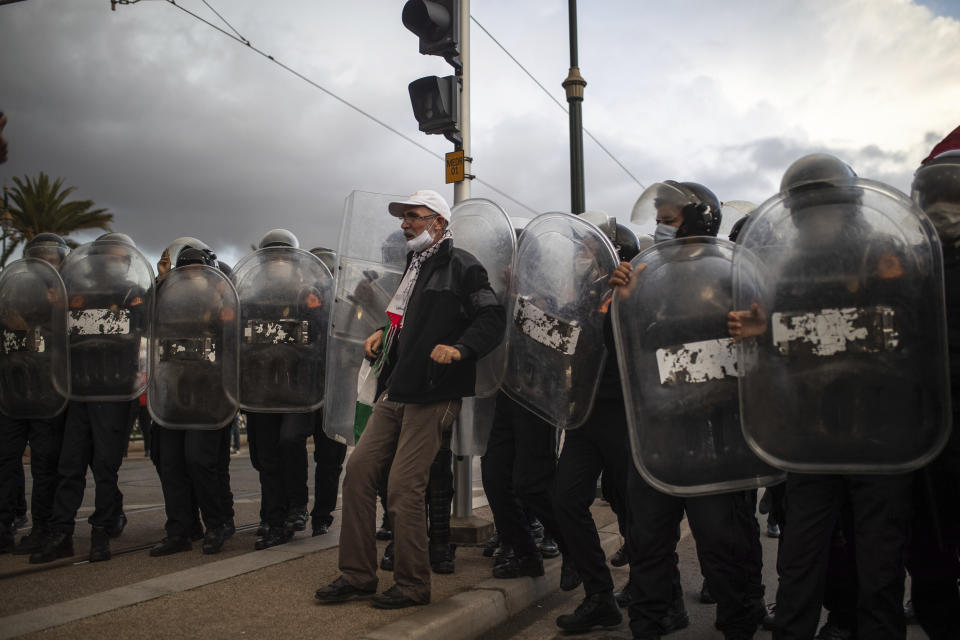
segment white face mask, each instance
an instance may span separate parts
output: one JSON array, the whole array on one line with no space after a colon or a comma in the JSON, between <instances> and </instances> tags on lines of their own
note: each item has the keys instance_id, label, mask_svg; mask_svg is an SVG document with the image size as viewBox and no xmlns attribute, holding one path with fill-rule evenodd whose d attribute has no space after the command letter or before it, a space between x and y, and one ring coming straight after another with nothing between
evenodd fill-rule
<instances>
[{"instance_id":1,"label":"white face mask","mask_svg":"<svg viewBox=\"0 0 960 640\"><path fill-rule=\"evenodd\" d=\"M941 201L930 205L924 210L926 214L937 229L938 234L943 240L952 242L960 239L960 203L954 203Z\"/></svg>"},{"instance_id":2,"label":"white face mask","mask_svg":"<svg viewBox=\"0 0 960 640\"><path fill-rule=\"evenodd\" d=\"M412 239L406 241L407 248L414 252L419 252L424 250L431 246L434 242L434 239L427 229L420 234Z\"/></svg>"},{"instance_id":3,"label":"white face mask","mask_svg":"<svg viewBox=\"0 0 960 640\"><path fill-rule=\"evenodd\" d=\"M676 238L678 228L671 225L662 224L658 224L654 234L654 243L658 243Z\"/></svg>"}]
</instances>

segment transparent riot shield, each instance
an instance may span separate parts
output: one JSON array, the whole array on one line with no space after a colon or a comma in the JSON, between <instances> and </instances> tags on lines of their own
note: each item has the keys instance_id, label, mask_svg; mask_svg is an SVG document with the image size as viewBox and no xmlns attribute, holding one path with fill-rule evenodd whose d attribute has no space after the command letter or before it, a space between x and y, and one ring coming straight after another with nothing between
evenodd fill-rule
<instances>
[{"instance_id":1,"label":"transparent riot shield","mask_svg":"<svg viewBox=\"0 0 960 640\"><path fill-rule=\"evenodd\" d=\"M778 482L783 474L760 460L747 446L740 428L738 380L741 370L736 347L727 329L727 315L733 307L732 268L734 244L726 240L703 236L658 243L633 259L634 272L629 284L616 292L611 310L634 463L648 483L663 492L680 496L702 495L753 488Z\"/></svg>"},{"instance_id":2,"label":"transparent riot shield","mask_svg":"<svg viewBox=\"0 0 960 640\"><path fill-rule=\"evenodd\" d=\"M12 418L23 419L53 417L62 411L66 404L70 387L66 324L66 290L57 270L44 260L27 258L11 263L0 272L0 413Z\"/></svg>"},{"instance_id":3,"label":"transparent riot shield","mask_svg":"<svg viewBox=\"0 0 960 640\"><path fill-rule=\"evenodd\" d=\"M242 409L257 412L293 413L315 411L323 402L326 352L326 340L333 294L333 280L329 271L317 257L304 250L291 247L277 246L260 249L242 259L234 268L232 278L240 301L239 388L239 402Z\"/></svg>"},{"instance_id":4,"label":"transparent riot shield","mask_svg":"<svg viewBox=\"0 0 960 640\"><path fill-rule=\"evenodd\" d=\"M68 330L71 382L70 399L85 401L119 401L135 399L146 390L148 375L148 359L154 286L154 273L147 259L131 244L110 240L98 240L71 251L59 270L68 296Z\"/></svg>"},{"instance_id":5,"label":"transparent riot shield","mask_svg":"<svg viewBox=\"0 0 960 640\"><path fill-rule=\"evenodd\" d=\"M606 357L603 335L605 304L609 290L607 282L618 261L613 245L597 227L573 215L562 213L547 213L537 217L526 226L520 238L517 260L511 286L511 303L508 309L508 359L507 372L502 388L514 400L558 428L577 428L589 416Z\"/></svg>"},{"instance_id":6,"label":"transparent riot shield","mask_svg":"<svg viewBox=\"0 0 960 640\"><path fill-rule=\"evenodd\" d=\"M148 388L148 407L155 421L165 427L179 429L215 429L223 427L233 419L238 407L238 353L240 308L238 295L230 280L217 269L203 265L190 265L173 269L157 288L154 315L153 336L150 360L151 376Z\"/></svg>"},{"instance_id":7,"label":"transparent riot shield","mask_svg":"<svg viewBox=\"0 0 960 640\"><path fill-rule=\"evenodd\" d=\"M894 473L919 468L937 455L949 435L950 404L941 249L933 226L906 196L889 186L859 178L842 183L811 185L770 198L754 212L738 241L758 259L770 285L758 293L749 283L753 265L738 253L734 261L735 307L754 311L747 316L740 354L754 353L740 380L741 412L744 433L751 447L767 462L788 471L831 473Z\"/></svg>"},{"instance_id":8,"label":"transparent riot shield","mask_svg":"<svg viewBox=\"0 0 960 640\"><path fill-rule=\"evenodd\" d=\"M499 302L506 307L511 274L516 254L516 235L510 218L499 205L487 199L475 198L457 204L452 210L452 216L449 227L454 239L454 245L474 255L484 267L487 272L489 282ZM477 362L476 396L482 398L494 396L502 383L506 368L506 342L504 341L495 350Z\"/></svg>"},{"instance_id":9,"label":"transparent riot shield","mask_svg":"<svg viewBox=\"0 0 960 640\"><path fill-rule=\"evenodd\" d=\"M387 207L389 202L406 200L406 196L393 196L356 191L347 198L339 242L336 293L328 340L327 385L323 427L328 436L349 445L354 444L354 427L356 412L358 374L365 355L363 344L368 336L387 325L386 309L400 282L405 265L407 250L399 220L389 215Z\"/></svg>"}]
</instances>

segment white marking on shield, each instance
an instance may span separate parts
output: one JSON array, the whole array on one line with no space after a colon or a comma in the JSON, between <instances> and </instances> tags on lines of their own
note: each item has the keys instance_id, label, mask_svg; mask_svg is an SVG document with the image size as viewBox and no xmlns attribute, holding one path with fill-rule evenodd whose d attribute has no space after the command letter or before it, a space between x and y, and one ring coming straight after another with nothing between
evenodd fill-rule
<instances>
[{"instance_id":1,"label":"white marking on shield","mask_svg":"<svg viewBox=\"0 0 960 640\"><path fill-rule=\"evenodd\" d=\"M105 309L85 309L83 310L74 310L70 312L69 330L72 335L125 335L130 333L130 311L126 309L115 310Z\"/></svg>"},{"instance_id":2,"label":"white marking on shield","mask_svg":"<svg viewBox=\"0 0 960 640\"><path fill-rule=\"evenodd\" d=\"M656 355L661 384L701 383L713 380L721 380L727 377L739 377L740 373L738 363L736 346L732 339L726 338L687 343L678 346L661 348L656 351Z\"/></svg>"},{"instance_id":3,"label":"white marking on shield","mask_svg":"<svg viewBox=\"0 0 960 640\"><path fill-rule=\"evenodd\" d=\"M830 356L847 350L850 343L867 339L870 333L869 329L862 320L867 320L876 313L867 310L867 315L861 318L861 310L852 307L839 309L824 309L818 312L800 313L774 313L772 317L773 339L774 345L783 353L789 353L791 342L807 343L807 347L817 356Z\"/></svg>"},{"instance_id":4,"label":"white marking on shield","mask_svg":"<svg viewBox=\"0 0 960 640\"><path fill-rule=\"evenodd\" d=\"M518 306L515 316L515 322L521 332L525 335L549 348L553 349L569 356L575 353L581 330L579 324L575 321L569 323L550 315L537 307L525 297L517 297Z\"/></svg>"}]
</instances>

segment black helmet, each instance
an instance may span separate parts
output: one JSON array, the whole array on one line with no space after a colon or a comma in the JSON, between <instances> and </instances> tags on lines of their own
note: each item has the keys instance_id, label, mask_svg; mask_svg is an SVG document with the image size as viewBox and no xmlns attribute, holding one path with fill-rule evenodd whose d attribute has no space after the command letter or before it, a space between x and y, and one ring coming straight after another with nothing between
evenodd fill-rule
<instances>
[{"instance_id":1,"label":"black helmet","mask_svg":"<svg viewBox=\"0 0 960 640\"><path fill-rule=\"evenodd\" d=\"M273 229L266 234L261 240L258 247L261 249L271 247L286 247L299 248L299 241L293 233L285 229Z\"/></svg>"},{"instance_id":2,"label":"black helmet","mask_svg":"<svg viewBox=\"0 0 960 640\"><path fill-rule=\"evenodd\" d=\"M190 247L186 247L180 251L177 258L176 267L180 267L197 264L215 267L217 266L217 259L215 254L209 249L202 249Z\"/></svg>"},{"instance_id":3,"label":"black helmet","mask_svg":"<svg viewBox=\"0 0 960 640\"><path fill-rule=\"evenodd\" d=\"M924 164L916 171L910 192L914 201L928 216L936 228L941 239L947 244L954 245L960 238L960 150L949 150L938 155Z\"/></svg>"},{"instance_id":4,"label":"black helmet","mask_svg":"<svg viewBox=\"0 0 960 640\"><path fill-rule=\"evenodd\" d=\"M322 247L315 247L309 252L321 260L331 273L333 273L335 267L337 256L336 251Z\"/></svg>"},{"instance_id":5,"label":"black helmet","mask_svg":"<svg viewBox=\"0 0 960 640\"><path fill-rule=\"evenodd\" d=\"M620 259L628 262L641 252L639 237L634 231L622 223L616 223L616 232L614 244Z\"/></svg>"},{"instance_id":6,"label":"black helmet","mask_svg":"<svg viewBox=\"0 0 960 640\"><path fill-rule=\"evenodd\" d=\"M38 234L28 241L24 249L23 258L35 258L43 260L55 266L59 266L63 261L70 249L63 238L56 234L47 232Z\"/></svg>"},{"instance_id":7,"label":"black helmet","mask_svg":"<svg viewBox=\"0 0 960 640\"><path fill-rule=\"evenodd\" d=\"M217 267L225 276L230 277L232 274L232 267L227 263L221 260L217 260Z\"/></svg>"},{"instance_id":8,"label":"black helmet","mask_svg":"<svg viewBox=\"0 0 960 640\"><path fill-rule=\"evenodd\" d=\"M96 238L95 243L119 243L128 245L135 248L136 246L131 237L126 234L118 232L108 232Z\"/></svg>"},{"instance_id":9,"label":"black helmet","mask_svg":"<svg viewBox=\"0 0 960 640\"><path fill-rule=\"evenodd\" d=\"M735 222L729 233L728 237L731 242L736 242L744 227L750 217L749 215L744 215Z\"/></svg>"},{"instance_id":10,"label":"black helmet","mask_svg":"<svg viewBox=\"0 0 960 640\"><path fill-rule=\"evenodd\" d=\"M712 191L703 185L695 182L678 182L670 180L665 183L677 188L689 197L693 201L682 207L683 221L677 232L677 238L703 235L715 237L719 230L722 217L720 201Z\"/></svg>"},{"instance_id":11,"label":"black helmet","mask_svg":"<svg viewBox=\"0 0 960 640\"><path fill-rule=\"evenodd\" d=\"M837 157L829 154L817 153L804 156L795 161L787 168L781 180L780 191L785 192L816 185L822 187L824 183L833 184L838 182L845 183L857 177L852 168Z\"/></svg>"}]
</instances>

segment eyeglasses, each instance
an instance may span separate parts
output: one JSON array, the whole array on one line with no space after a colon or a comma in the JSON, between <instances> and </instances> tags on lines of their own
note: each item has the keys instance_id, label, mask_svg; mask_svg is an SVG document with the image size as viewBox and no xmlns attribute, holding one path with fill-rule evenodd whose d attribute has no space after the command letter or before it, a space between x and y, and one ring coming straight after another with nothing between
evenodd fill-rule
<instances>
[{"instance_id":1,"label":"eyeglasses","mask_svg":"<svg viewBox=\"0 0 960 640\"><path fill-rule=\"evenodd\" d=\"M422 216L416 214L412 212L406 212L402 214L402 218L405 222L409 222L413 223L419 221L430 219L440 215L436 213Z\"/></svg>"}]
</instances>

